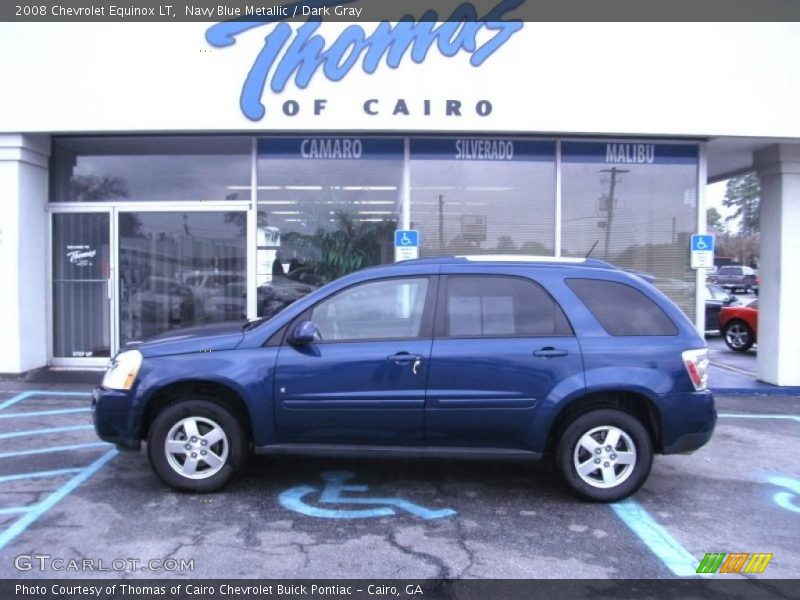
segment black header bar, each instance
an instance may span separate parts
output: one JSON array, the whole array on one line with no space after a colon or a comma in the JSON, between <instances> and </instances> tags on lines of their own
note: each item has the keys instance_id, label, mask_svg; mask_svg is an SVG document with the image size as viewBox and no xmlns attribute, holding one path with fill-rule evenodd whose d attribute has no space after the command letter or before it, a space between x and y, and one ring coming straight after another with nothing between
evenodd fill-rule
<instances>
[{"instance_id":1,"label":"black header bar","mask_svg":"<svg viewBox=\"0 0 800 600\"><path fill-rule=\"evenodd\" d=\"M628 600L649 599L701 598L707 600L742 598L753 600L796 597L797 580L738 579L572 580L373 580L357 579L255 580L127 579L20 579L0 580L0 598L7 600L271 600L489 600L531 600L624 599Z\"/></svg>"},{"instance_id":2,"label":"black header bar","mask_svg":"<svg viewBox=\"0 0 800 600\"><path fill-rule=\"evenodd\" d=\"M178 22L182 21L215 22L230 20L263 21L304 21L318 18L326 21L359 22L396 21L409 17L417 21L486 21L516 19L533 22L578 21L610 22L663 21L800 21L800 0L473 0L466 2L455 0L408 0L402 1L370 0L112 0L7 0L0 4L0 22Z\"/></svg>"}]
</instances>

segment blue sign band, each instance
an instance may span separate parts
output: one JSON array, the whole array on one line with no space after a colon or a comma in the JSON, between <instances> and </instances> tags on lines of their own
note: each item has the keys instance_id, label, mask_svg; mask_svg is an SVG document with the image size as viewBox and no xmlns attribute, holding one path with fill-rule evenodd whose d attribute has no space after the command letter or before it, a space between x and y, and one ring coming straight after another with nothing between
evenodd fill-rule
<instances>
[{"instance_id":1,"label":"blue sign band","mask_svg":"<svg viewBox=\"0 0 800 600\"><path fill-rule=\"evenodd\" d=\"M627 143L608 141L610 142L563 142L561 146L561 155L563 163L587 163L632 165L641 164L675 164L696 165L698 161L698 149L696 145L680 144L658 144L642 142Z\"/></svg>"},{"instance_id":2,"label":"blue sign band","mask_svg":"<svg viewBox=\"0 0 800 600\"><path fill-rule=\"evenodd\" d=\"M556 146L555 141L522 140L510 138L472 138L453 138L411 139L410 144L411 159L434 160L459 160L484 162L523 161L534 161L555 162Z\"/></svg>"},{"instance_id":3,"label":"blue sign band","mask_svg":"<svg viewBox=\"0 0 800 600\"><path fill-rule=\"evenodd\" d=\"M363 160L368 159L391 160L402 160L404 155L403 138L351 137L314 136L316 137L288 137L262 138L257 141L258 155L273 158L307 159L314 160Z\"/></svg>"}]
</instances>

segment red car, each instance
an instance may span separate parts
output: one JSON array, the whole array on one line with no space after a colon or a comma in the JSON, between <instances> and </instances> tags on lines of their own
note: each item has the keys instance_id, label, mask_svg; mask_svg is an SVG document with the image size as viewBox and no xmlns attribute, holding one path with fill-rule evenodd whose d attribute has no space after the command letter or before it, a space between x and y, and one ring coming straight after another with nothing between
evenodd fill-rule
<instances>
[{"instance_id":1,"label":"red car","mask_svg":"<svg viewBox=\"0 0 800 600\"><path fill-rule=\"evenodd\" d=\"M757 340L758 322L758 300L746 306L726 306L721 308L719 315L719 328L723 335L725 342L731 350L743 352L751 348Z\"/></svg>"}]
</instances>

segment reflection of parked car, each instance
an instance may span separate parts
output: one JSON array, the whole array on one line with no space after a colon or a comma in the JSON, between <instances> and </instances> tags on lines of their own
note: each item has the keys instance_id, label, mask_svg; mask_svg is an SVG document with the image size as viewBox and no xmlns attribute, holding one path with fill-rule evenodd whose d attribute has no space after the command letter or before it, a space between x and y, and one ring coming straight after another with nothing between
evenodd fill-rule
<instances>
[{"instance_id":1,"label":"reflection of parked car","mask_svg":"<svg viewBox=\"0 0 800 600\"><path fill-rule=\"evenodd\" d=\"M212 296L216 295L227 285L231 283L246 284L246 276L241 273L233 271L195 271L184 275L183 280L186 285L190 287L197 303L199 315L205 319L205 307L206 303Z\"/></svg>"},{"instance_id":2,"label":"reflection of parked car","mask_svg":"<svg viewBox=\"0 0 800 600\"><path fill-rule=\"evenodd\" d=\"M264 317L269 317L273 316L289 305L313 291L317 286L307 283L300 283L294 280L290 277L280 276L273 276L269 282L263 285L258 287L258 296L259 316Z\"/></svg>"},{"instance_id":3,"label":"reflection of parked car","mask_svg":"<svg viewBox=\"0 0 800 600\"><path fill-rule=\"evenodd\" d=\"M733 350L742 352L750 349L757 341L758 325L758 300L746 306L739 306L723 307L720 312L719 319L720 327L727 345Z\"/></svg>"},{"instance_id":4,"label":"reflection of parked car","mask_svg":"<svg viewBox=\"0 0 800 600\"><path fill-rule=\"evenodd\" d=\"M298 300L274 318L200 328L149 340L116 355L93 399L95 429L102 439L135 451L145 439L150 460L157 475L171 487L200 493L218 489L242 469L253 447L280 452L352 452L358 446L399 453L483 455L537 458L552 456L564 481L580 496L595 501L614 502L635 492L647 479L654 454L689 453L709 441L716 422L713 395L707 388L707 347L679 308L644 279L590 259L578 264L559 261L525 262L484 257L414 260L352 273Z\"/></svg>"},{"instance_id":5,"label":"reflection of parked car","mask_svg":"<svg viewBox=\"0 0 800 600\"><path fill-rule=\"evenodd\" d=\"M321 286L323 283L322 277L314 271L313 267L299 267L289 272L287 276L288 278L301 283L305 283L317 287Z\"/></svg>"},{"instance_id":6,"label":"reflection of parked car","mask_svg":"<svg viewBox=\"0 0 800 600\"><path fill-rule=\"evenodd\" d=\"M715 283L721 287L734 293L741 291L747 293L752 289L756 289L759 283L757 273L754 269L746 266L736 265L728 265L720 268L717 273Z\"/></svg>"},{"instance_id":7,"label":"reflection of parked car","mask_svg":"<svg viewBox=\"0 0 800 600\"><path fill-rule=\"evenodd\" d=\"M705 329L708 331L714 331L719 329L719 314L722 307L726 306L737 305L740 303L737 297L718 286L714 285L705 285Z\"/></svg>"},{"instance_id":8,"label":"reflection of parked car","mask_svg":"<svg viewBox=\"0 0 800 600\"><path fill-rule=\"evenodd\" d=\"M233 282L225 285L206 300L204 308L204 316L206 321L220 321L242 319L246 317L246 293L247 287L245 282Z\"/></svg>"},{"instance_id":9,"label":"reflection of parked car","mask_svg":"<svg viewBox=\"0 0 800 600\"><path fill-rule=\"evenodd\" d=\"M144 321L151 321L158 322L167 320L171 322L189 322L193 320L195 311L195 303L191 289L175 280L166 277L150 276L144 281L141 289L131 295L131 305L136 317Z\"/></svg>"}]
</instances>

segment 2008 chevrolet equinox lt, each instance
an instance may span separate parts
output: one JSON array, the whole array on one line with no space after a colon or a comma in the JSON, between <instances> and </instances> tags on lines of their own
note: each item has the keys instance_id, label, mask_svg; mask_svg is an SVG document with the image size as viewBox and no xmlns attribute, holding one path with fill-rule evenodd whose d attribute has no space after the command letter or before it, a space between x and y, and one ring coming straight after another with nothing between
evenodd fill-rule
<instances>
[{"instance_id":1,"label":"2008 chevrolet equinox lt","mask_svg":"<svg viewBox=\"0 0 800 600\"><path fill-rule=\"evenodd\" d=\"M134 451L146 440L149 458L157 475L172 488L202 492L218 489L240 471L251 451L346 453L353 450L413 454L553 458L565 482L584 499L613 502L634 493L648 477L654 453L683 453L698 449L710 439L717 419L712 394L706 389L707 349L689 319L644 277L593 259L547 259L489 256L413 260L354 272L314 291L268 319L180 330L125 347L112 361L93 397L94 423L100 438Z\"/></svg>"}]
</instances>

